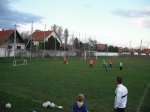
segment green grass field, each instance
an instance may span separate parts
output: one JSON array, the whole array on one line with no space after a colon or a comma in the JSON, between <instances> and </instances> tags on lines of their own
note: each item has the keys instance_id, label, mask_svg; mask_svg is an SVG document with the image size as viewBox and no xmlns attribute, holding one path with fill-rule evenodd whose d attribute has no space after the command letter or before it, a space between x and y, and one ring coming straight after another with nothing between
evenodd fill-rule
<instances>
[{"instance_id":1,"label":"green grass field","mask_svg":"<svg viewBox=\"0 0 150 112\"><path fill-rule=\"evenodd\" d=\"M76 98L79 93L84 93L86 98L85 101L88 106L89 112L113 112L113 108L114 98L115 93L114 92L116 87L115 84L115 80L116 76L121 76L124 80L124 85L127 86L129 92L128 99L127 108L126 112L135 112L140 102L142 96L147 86L150 82L150 58L118 58L113 58L113 67L106 72L102 67L102 57L94 61L94 68L89 69L89 60L85 61L81 59L69 59L69 64L64 64L62 59L52 60L54 59L44 59L46 60L38 59L40 60L33 59L32 61L28 60L28 65L24 66L12 67L12 59L0 59L0 112L32 112L34 109L38 112L72 112L72 103ZM142 104L141 110L140 112L150 112L150 87ZM44 102L48 100L58 105L61 105L65 108L61 109L52 109L48 108L48 109L43 108L41 102ZM12 104L12 108L10 110L3 108L8 101ZM119 69L119 63L121 60L123 63L123 69L121 72ZM110 58L104 58L107 60Z\"/></svg>"}]
</instances>

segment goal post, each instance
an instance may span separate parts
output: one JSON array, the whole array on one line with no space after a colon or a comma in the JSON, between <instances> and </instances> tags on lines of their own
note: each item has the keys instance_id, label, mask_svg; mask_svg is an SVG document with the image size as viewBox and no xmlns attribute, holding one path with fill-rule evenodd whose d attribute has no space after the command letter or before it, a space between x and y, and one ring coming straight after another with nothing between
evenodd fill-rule
<instances>
[{"instance_id":1,"label":"goal post","mask_svg":"<svg viewBox=\"0 0 150 112\"><path fill-rule=\"evenodd\" d=\"M89 58L90 60L90 58L94 58L97 59L97 51L95 51L85 50L83 53L84 57L84 61L85 60Z\"/></svg>"},{"instance_id":2,"label":"goal post","mask_svg":"<svg viewBox=\"0 0 150 112\"><path fill-rule=\"evenodd\" d=\"M18 66L27 65L27 59L22 59L18 60L13 60L13 67Z\"/></svg>"}]
</instances>

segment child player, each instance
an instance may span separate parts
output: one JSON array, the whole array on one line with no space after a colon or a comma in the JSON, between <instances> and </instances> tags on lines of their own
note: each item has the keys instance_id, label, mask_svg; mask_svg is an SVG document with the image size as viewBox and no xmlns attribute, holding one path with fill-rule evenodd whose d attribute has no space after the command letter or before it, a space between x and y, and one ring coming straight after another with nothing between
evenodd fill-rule
<instances>
[{"instance_id":1,"label":"child player","mask_svg":"<svg viewBox=\"0 0 150 112\"><path fill-rule=\"evenodd\" d=\"M122 70L122 66L123 66L122 62L120 62L120 70Z\"/></svg>"},{"instance_id":2,"label":"child player","mask_svg":"<svg viewBox=\"0 0 150 112\"><path fill-rule=\"evenodd\" d=\"M68 57L64 56L64 63L67 63L67 58Z\"/></svg>"},{"instance_id":3,"label":"child player","mask_svg":"<svg viewBox=\"0 0 150 112\"><path fill-rule=\"evenodd\" d=\"M109 62L110 67L112 67L112 59L110 59Z\"/></svg>"},{"instance_id":4,"label":"child player","mask_svg":"<svg viewBox=\"0 0 150 112\"><path fill-rule=\"evenodd\" d=\"M90 58L89 67L93 67L93 60L91 59Z\"/></svg>"}]
</instances>

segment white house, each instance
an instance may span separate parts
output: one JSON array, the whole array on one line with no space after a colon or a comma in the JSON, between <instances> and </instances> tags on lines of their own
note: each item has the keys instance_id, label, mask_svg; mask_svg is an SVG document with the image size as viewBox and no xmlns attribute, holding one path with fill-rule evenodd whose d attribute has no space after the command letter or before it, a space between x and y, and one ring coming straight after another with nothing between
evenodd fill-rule
<instances>
[{"instance_id":1,"label":"white house","mask_svg":"<svg viewBox=\"0 0 150 112\"><path fill-rule=\"evenodd\" d=\"M18 32L17 30L16 33L16 41L14 44L15 30L6 30L2 29L4 30L0 31L0 57L3 57L10 56L14 50L15 47L16 50L20 50L25 49L25 45L23 40L19 33Z\"/></svg>"},{"instance_id":2,"label":"white house","mask_svg":"<svg viewBox=\"0 0 150 112\"><path fill-rule=\"evenodd\" d=\"M56 38L60 45L61 47L62 42L60 38L59 37L56 32L48 30L49 31L42 31L39 30L35 31L32 35L32 40L34 45L39 45L40 42L48 41L48 39L52 37Z\"/></svg>"}]
</instances>

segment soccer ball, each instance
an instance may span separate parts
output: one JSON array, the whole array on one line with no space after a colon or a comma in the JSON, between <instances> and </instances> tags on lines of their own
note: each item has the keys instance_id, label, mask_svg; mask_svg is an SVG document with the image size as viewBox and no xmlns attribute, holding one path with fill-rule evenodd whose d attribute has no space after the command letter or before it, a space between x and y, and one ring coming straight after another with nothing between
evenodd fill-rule
<instances>
[{"instance_id":1,"label":"soccer ball","mask_svg":"<svg viewBox=\"0 0 150 112\"><path fill-rule=\"evenodd\" d=\"M50 105L51 108L54 108L55 106L54 102L53 104L52 102Z\"/></svg>"},{"instance_id":2,"label":"soccer ball","mask_svg":"<svg viewBox=\"0 0 150 112\"><path fill-rule=\"evenodd\" d=\"M47 107L51 105L50 101L47 101L46 103Z\"/></svg>"},{"instance_id":3,"label":"soccer ball","mask_svg":"<svg viewBox=\"0 0 150 112\"><path fill-rule=\"evenodd\" d=\"M34 109L32 112L36 112Z\"/></svg>"},{"instance_id":4,"label":"soccer ball","mask_svg":"<svg viewBox=\"0 0 150 112\"><path fill-rule=\"evenodd\" d=\"M47 103L43 103L42 105L45 109L47 107Z\"/></svg>"},{"instance_id":5,"label":"soccer ball","mask_svg":"<svg viewBox=\"0 0 150 112\"><path fill-rule=\"evenodd\" d=\"M10 103L6 103L5 107L7 108L11 108L11 104Z\"/></svg>"},{"instance_id":6,"label":"soccer ball","mask_svg":"<svg viewBox=\"0 0 150 112\"><path fill-rule=\"evenodd\" d=\"M64 107L62 106L58 106L59 109L60 107L60 109Z\"/></svg>"}]
</instances>

